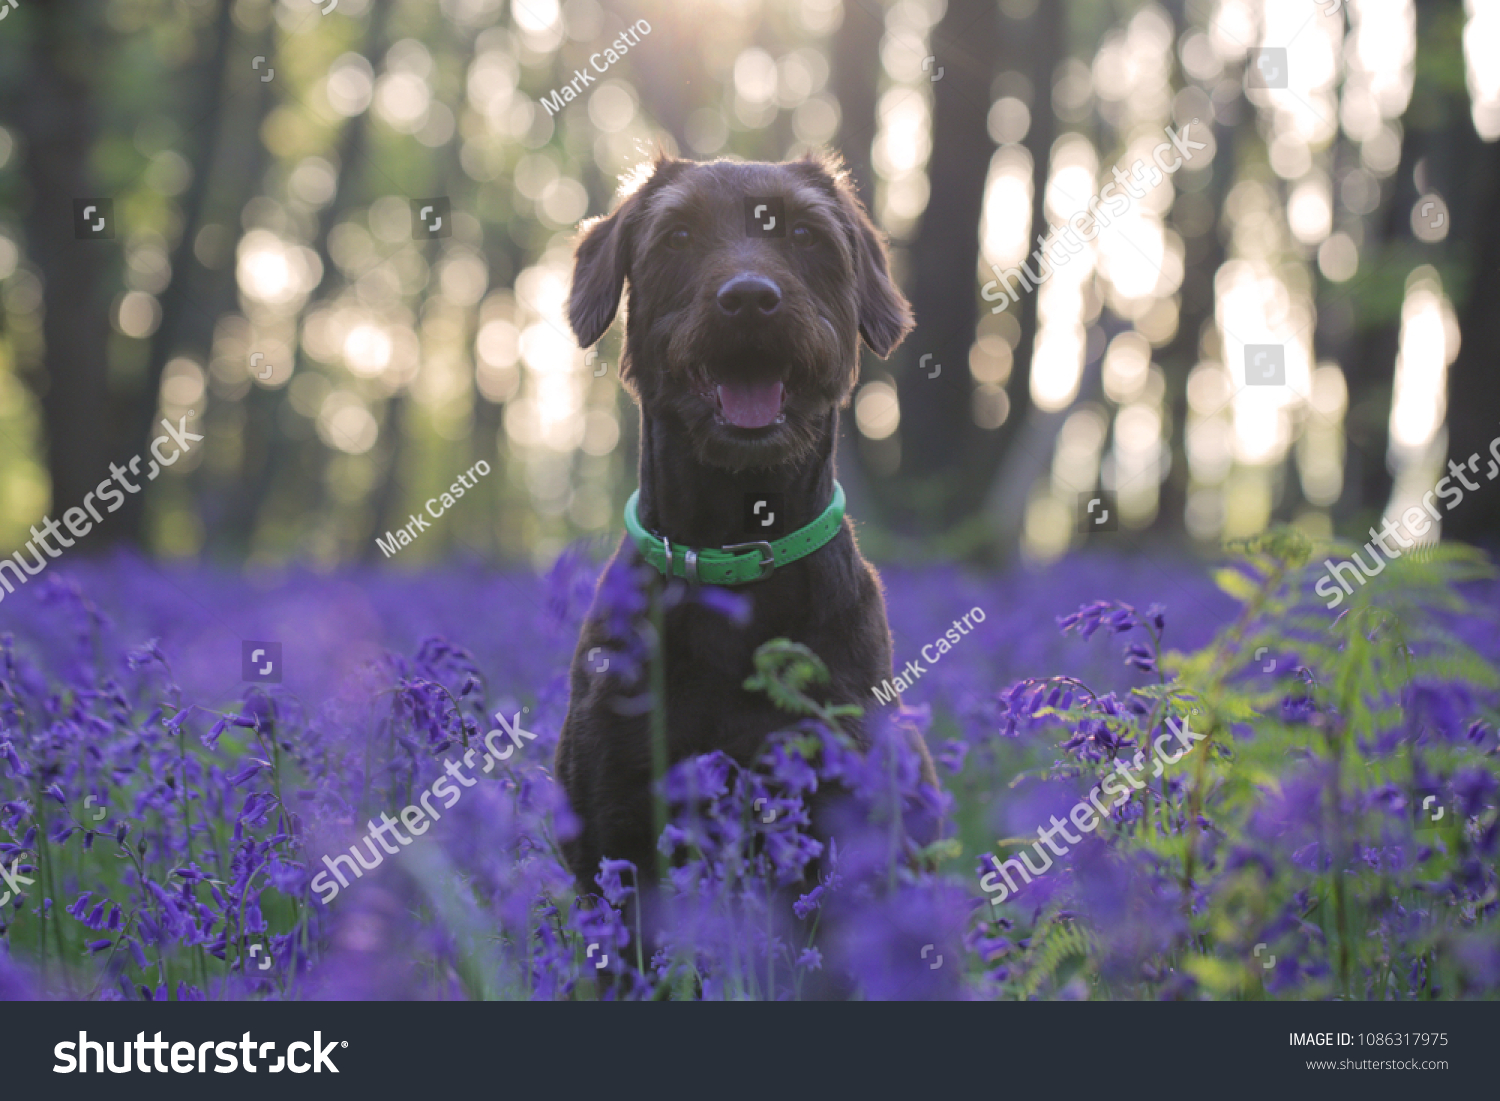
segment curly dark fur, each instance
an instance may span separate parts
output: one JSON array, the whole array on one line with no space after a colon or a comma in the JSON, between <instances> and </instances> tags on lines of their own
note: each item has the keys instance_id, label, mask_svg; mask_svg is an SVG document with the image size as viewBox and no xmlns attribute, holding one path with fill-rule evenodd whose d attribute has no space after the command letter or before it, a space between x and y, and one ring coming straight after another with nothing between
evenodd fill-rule
<instances>
[{"instance_id":1,"label":"curly dark fur","mask_svg":"<svg viewBox=\"0 0 1500 1101\"><path fill-rule=\"evenodd\" d=\"M812 158L780 164L717 162L705 164L662 158L612 213L589 224L577 248L569 318L581 345L593 345L608 329L628 284L626 349L620 375L641 405L640 508L644 525L683 546L713 547L750 540L742 519L745 494L781 494L787 532L814 519L831 499L838 414L857 380L860 337L883 358L912 327L911 308L889 277L885 246L836 161ZM665 638L666 705L670 762L719 748L744 765L753 761L768 733L787 725L788 716L743 688L757 646L780 636L807 644L831 669L827 700L872 705L871 688L891 676L891 643L878 576L858 552L848 520L821 550L741 589L754 600L750 622L739 628L699 603L683 602L667 611ZM571 669L571 703L557 752L556 769L581 829L563 848L582 892L591 892L601 856L632 860L646 879L654 870L649 713L620 703L648 689L645 671L628 684L617 675L593 673L585 659L591 649L619 650L596 600L582 631ZM718 415L714 385L739 379L776 379L784 384L784 422L756 429L738 428ZM720 288L741 275L770 280L780 291L781 304L770 317L728 317L716 302ZM810 229L774 239L746 236L745 197L782 196L789 230ZM640 565L639 552L627 537L605 569L616 572ZM928 782L936 780L925 746L914 736Z\"/></svg>"}]
</instances>

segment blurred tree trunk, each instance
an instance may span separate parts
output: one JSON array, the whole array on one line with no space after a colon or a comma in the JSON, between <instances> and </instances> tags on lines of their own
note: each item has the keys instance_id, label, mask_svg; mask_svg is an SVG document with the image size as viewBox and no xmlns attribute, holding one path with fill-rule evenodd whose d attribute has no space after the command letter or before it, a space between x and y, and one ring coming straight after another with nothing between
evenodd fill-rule
<instances>
[{"instance_id":1,"label":"blurred tree trunk","mask_svg":"<svg viewBox=\"0 0 1500 1101\"><path fill-rule=\"evenodd\" d=\"M1017 316L1020 333L1006 390L1011 411L1003 427L987 435L976 459L989 475L980 482L988 488L984 506L996 554L1004 558L1014 552L1024 523L1025 511L1032 486L1051 461L1053 441L1064 415L1037 410L1030 399L1030 379L1037 323L1037 293L1022 294ZM1055 70L1065 55L1067 34L1067 12L1062 4L1042 3L1027 21L1008 23L1003 40L1003 67L1023 72L1032 84L1031 125L1024 143L1034 162L1031 242L1046 223L1045 191L1050 172L1050 149L1058 134L1051 96Z\"/></svg>"},{"instance_id":2,"label":"blurred tree trunk","mask_svg":"<svg viewBox=\"0 0 1500 1101\"><path fill-rule=\"evenodd\" d=\"M651 25L650 37L642 42L638 56L632 48L630 79L640 96L646 113L657 125L671 134L682 157L695 156L686 138L686 123L691 110L707 98L704 90L712 84L704 70L702 54L675 20L662 19ZM636 4L607 0L602 6L620 28L633 25L639 15ZM599 39L608 42L617 34L607 24Z\"/></svg>"},{"instance_id":3,"label":"blurred tree trunk","mask_svg":"<svg viewBox=\"0 0 1500 1101\"><path fill-rule=\"evenodd\" d=\"M1401 285L1414 264L1407 219L1416 196L1412 180L1413 168L1423 152L1424 133L1411 126L1404 133L1398 170L1383 190L1390 191L1384 206L1366 224L1366 245L1361 250L1361 272L1349 293L1357 293L1366 281L1384 280L1390 284L1385 294L1372 296L1395 304L1359 330L1353 342L1353 355L1343 363L1349 395L1346 429L1345 487L1338 510L1360 533L1389 503L1394 480L1389 466L1389 428L1396 357L1399 347Z\"/></svg>"},{"instance_id":4,"label":"blurred tree trunk","mask_svg":"<svg viewBox=\"0 0 1500 1101\"><path fill-rule=\"evenodd\" d=\"M933 84L932 150L928 165L931 193L913 249L908 291L918 323L892 365L901 405L902 468L897 491L889 502L895 515L913 530L943 530L972 511L984 492L970 450L982 440L971 414L973 382L967 367L969 350L976 336L980 221L990 160L996 146L986 127L996 60L1001 51L1000 14L991 0L951 0L931 39Z\"/></svg>"},{"instance_id":5,"label":"blurred tree trunk","mask_svg":"<svg viewBox=\"0 0 1500 1101\"><path fill-rule=\"evenodd\" d=\"M374 539L399 526L407 517L401 512L406 502L403 492L409 490L402 475L413 432L408 430L408 421L422 416L422 409L409 403L406 390L394 394L387 403L383 435L385 443L381 480L371 498L373 530L364 532L358 555L361 561L371 564L384 558ZM458 142L450 142L441 158L431 189L432 195L453 195L455 182L466 178L458 157ZM431 263L429 280L415 311L419 329L438 282L435 263ZM457 56L458 71L467 73L474 60L473 40L469 39L469 48ZM443 246L426 243L423 250L431 260L441 259ZM449 545L463 540L457 526L449 525L444 532ZM448 485L451 479L440 472L441 484ZM470 348L477 333L471 330L468 335Z\"/></svg>"},{"instance_id":6,"label":"blurred tree trunk","mask_svg":"<svg viewBox=\"0 0 1500 1101\"><path fill-rule=\"evenodd\" d=\"M237 559L248 554L272 447L277 435L273 420L283 393L252 384L237 405L239 414L240 461L236 470L217 491L205 492L200 506L210 554ZM224 142L220 150L224 161L218 177L227 185L211 197L215 219L234 233L246 204L258 193L271 156L262 140ZM238 308L238 288L234 250L231 246L219 269L207 277L214 289L215 299L199 320L207 328L210 348L214 327L220 317ZM226 123L228 132L258 135L276 102L272 83L257 81L253 96L240 100L241 115ZM257 55L271 57L274 46L274 21L268 18L253 47ZM216 425L215 408L211 405L208 425Z\"/></svg>"},{"instance_id":7,"label":"blurred tree trunk","mask_svg":"<svg viewBox=\"0 0 1500 1101\"><path fill-rule=\"evenodd\" d=\"M830 45L830 88L839 105L839 127L835 141L850 179L866 209L874 207L874 176L871 161L872 143L877 130L876 109L881 68L880 44L884 31L882 18L861 5L853 2L844 6L843 17ZM867 467L862 461L859 436L852 413L846 409L840 414L839 475L849 496L852 513L870 515L875 507ZM876 362L861 345L861 357L865 364Z\"/></svg>"},{"instance_id":8,"label":"blurred tree trunk","mask_svg":"<svg viewBox=\"0 0 1500 1101\"><path fill-rule=\"evenodd\" d=\"M201 358L206 362L207 342L201 326L188 326L190 301L195 290L203 287L206 273L195 257L194 244L202 223L222 127L229 52L234 33L231 11L235 0L220 0L212 33L214 43L197 76L202 88L192 100L195 118L184 127L193 146L184 152L194 174L181 207L180 235L171 250L169 283L160 296L161 321L151 339L144 380L129 411L120 458L127 463L132 455L145 454L152 440L161 433L156 417L161 378L168 358L186 348L206 352ZM146 494L128 495L120 517L118 536L142 544Z\"/></svg>"},{"instance_id":9,"label":"blurred tree trunk","mask_svg":"<svg viewBox=\"0 0 1500 1101\"><path fill-rule=\"evenodd\" d=\"M1233 185L1242 141L1255 140L1254 110L1239 96L1225 106L1216 105L1215 117L1202 120L1203 126L1212 130L1216 146L1215 155L1207 167L1211 178L1201 194L1207 198L1215 217L1206 231L1194 237L1174 225L1184 240L1184 274L1179 292L1178 330L1174 337L1153 355L1168 379L1165 410L1171 430L1167 443L1171 449L1171 469L1161 485L1158 515L1151 528L1152 537L1182 538L1185 530L1185 509L1191 474L1186 452L1187 401L1185 381L1200 357L1200 339L1205 325L1215 318L1214 276L1227 257L1224 243L1218 232L1218 217L1229 189ZM1195 21L1184 0L1173 0L1165 6L1171 15L1178 40Z\"/></svg>"},{"instance_id":10,"label":"blurred tree trunk","mask_svg":"<svg viewBox=\"0 0 1500 1101\"><path fill-rule=\"evenodd\" d=\"M322 468L328 454L315 440L311 445L286 439L276 423L285 402L285 388L270 390L252 384L247 407L244 450L245 466L238 493L241 505L232 512L237 544L251 546L278 484L287 483L291 512L312 513L319 507ZM294 329L299 335L304 314L339 278L329 250L329 234L353 206L358 183L364 179L353 167L365 157L369 110L344 121L337 152L337 178L335 195L319 212L316 234L311 244L320 258L322 276L318 285L309 294ZM387 24L392 0L374 0L370 9L364 42L359 51L365 56L379 59L389 47ZM300 340L293 351L293 377L309 368ZM291 473L299 463L314 472Z\"/></svg>"},{"instance_id":11,"label":"blurred tree trunk","mask_svg":"<svg viewBox=\"0 0 1500 1101\"><path fill-rule=\"evenodd\" d=\"M45 286L43 331L45 377L37 384L46 432L47 462L51 483L51 516L82 505L84 497L109 475L108 294L102 276L118 262L119 241L78 240L74 231L74 199L98 196L102 187L89 174L89 159L97 129L91 80L103 63L90 37L94 18L87 3L58 3L31 5L26 13L34 30L30 66L13 113L24 142L24 170L32 210L26 221L27 247L41 271ZM119 525L103 524L91 547L120 534Z\"/></svg>"},{"instance_id":12,"label":"blurred tree trunk","mask_svg":"<svg viewBox=\"0 0 1500 1101\"><path fill-rule=\"evenodd\" d=\"M857 3L844 6L843 20L831 43L830 86L839 104L838 148L862 202L870 209L874 201L874 178L871 163L871 146L878 127L875 113L881 69L880 46L884 31L882 19Z\"/></svg>"},{"instance_id":13,"label":"blurred tree trunk","mask_svg":"<svg viewBox=\"0 0 1500 1101\"><path fill-rule=\"evenodd\" d=\"M407 449L408 419L419 415L419 411L411 411L405 391L399 391L387 400L381 434L384 444L379 464L381 476L370 497L370 513L373 530L364 531L355 557L368 565L385 557L374 540L403 525L409 517L401 511L406 502L401 471ZM419 326L422 309L420 304L417 313ZM428 296L424 294L423 305Z\"/></svg>"},{"instance_id":14,"label":"blurred tree trunk","mask_svg":"<svg viewBox=\"0 0 1500 1101\"><path fill-rule=\"evenodd\" d=\"M1465 475L1482 486L1479 492L1466 492L1463 500L1444 519L1444 536L1492 546L1500 541L1500 484L1486 483L1490 465L1497 457L1491 443L1500 437L1500 355L1500 140L1477 148L1469 173L1476 199L1468 225L1474 227L1472 276L1466 303L1460 306L1462 341L1460 351L1449 372L1448 421L1450 462L1466 463L1470 455L1479 453L1478 470Z\"/></svg>"},{"instance_id":15,"label":"blurred tree trunk","mask_svg":"<svg viewBox=\"0 0 1500 1101\"><path fill-rule=\"evenodd\" d=\"M1350 394L1347 427L1346 487L1339 509L1359 535L1390 503L1393 479L1389 463L1389 433L1404 281L1418 262L1439 262L1442 250L1415 240L1409 219L1421 196L1415 179L1419 165L1428 178L1423 187L1432 188L1432 170L1448 150L1460 149L1475 141L1462 78L1442 80L1435 74L1456 64L1462 73L1461 47L1449 31L1460 6L1452 2L1417 6L1417 75L1410 104L1402 118L1403 132L1398 170L1382 187L1386 203L1368 227L1376 239L1361 249L1361 269L1355 287L1371 279L1383 282L1374 298L1392 304L1385 315L1359 332L1354 359L1344 364ZM1471 173L1471 164L1453 165L1451 195L1458 190L1458 179ZM1365 259L1373 261L1366 276Z\"/></svg>"}]
</instances>

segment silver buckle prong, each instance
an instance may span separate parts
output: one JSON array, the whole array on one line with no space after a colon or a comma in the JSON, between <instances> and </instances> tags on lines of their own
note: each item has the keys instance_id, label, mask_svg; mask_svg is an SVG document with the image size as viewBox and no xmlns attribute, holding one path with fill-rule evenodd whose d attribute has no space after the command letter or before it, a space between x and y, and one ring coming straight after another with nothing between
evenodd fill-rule
<instances>
[{"instance_id":1,"label":"silver buckle prong","mask_svg":"<svg viewBox=\"0 0 1500 1101\"><path fill-rule=\"evenodd\" d=\"M760 541L737 544L727 545L721 549L728 552L741 552L754 549L759 551L761 556L759 564L760 571L759 575L755 580L764 580L770 577L774 571L776 565L774 553L769 542Z\"/></svg>"}]
</instances>

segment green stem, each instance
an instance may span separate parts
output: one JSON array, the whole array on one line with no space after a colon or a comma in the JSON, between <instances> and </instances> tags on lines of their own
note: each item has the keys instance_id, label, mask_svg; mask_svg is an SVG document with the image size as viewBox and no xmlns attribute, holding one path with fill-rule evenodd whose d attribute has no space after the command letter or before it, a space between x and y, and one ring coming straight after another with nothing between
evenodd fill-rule
<instances>
[{"instance_id":1,"label":"green stem","mask_svg":"<svg viewBox=\"0 0 1500 1101\"><path fill-rule=\"evenodd\" d=\"M666 701L665 634L663 599L663 587L653 582L650 603L650 619L655 637L650 666L650 678L652 701L650 733L651 737L653 831L653 839L660 839L665 829L667 814L665 799L660 787L668 767L668 741ZM667 859L658 844L655 848L658 881L665 880L668 872Z\"/></svg>"}]
</instances>

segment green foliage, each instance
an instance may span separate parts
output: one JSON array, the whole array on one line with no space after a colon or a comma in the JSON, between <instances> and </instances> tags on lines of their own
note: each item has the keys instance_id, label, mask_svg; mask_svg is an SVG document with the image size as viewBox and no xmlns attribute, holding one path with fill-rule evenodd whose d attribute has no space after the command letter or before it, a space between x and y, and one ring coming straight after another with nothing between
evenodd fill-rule
<instances>
[{"instance_id":1,"label":"green foliage","mask_svg":"<svg viewBox=\"0 0 1500 1101\"><path fill-rule=\"evenodd\" d=\"M755 674L743 682L746 690L764 692L777 707L796 715L817 717L835 728L840 718L858 716L864 712L857 704L827 705L809 691L829 683L829 673L823 661L805 645L782 638L769 641L758 648L754 656Z\"/></svg>"},{"instance_id":2,"label":"green foliage","mask_svg":"<svg viewBox=\"0 0 1500 1101\"><path fill-rule=\"evenodd\" d=\"M1466 607L1457 585L1492 572L1480 552L1450 544L1391 560L1384 571L1353 592L1336 618L1311 591L1324 562L1302 534L1280 528L1238 545L1238 561L1216 574L1222 587L1242 603L1241 614L1200 651L1159 655L1165 683L1133 689L1142 710L1106 720L1111 733L1148 749L1164 714L1184 714L1204 740L1131 799L1140 812L1115 814L1097 829L1115 860L1157 876L1155 890L1131 898L1176 899L1156 920L1178 928L1142 952L1140 938L1089 920L1088 906L1064 887L1032 918L1026 948L1007 959L1006 993L1025 998L1058 992L1061 966L1083 956L1082 970L1110 973L1112 996L1180 996L1186 988L1213 997L1431 998L1484 991L1465 959L1495 937L1494 797L1475 814L1455 809L1450 781L1462 774L1471 791L1483 771L1500 778L1495 752L1432 726L1421 701L1459 684L1482 701L1478 717L1493 723L1500 672L1451 630L1450 614ZM1100 717L1091 699L1034 713L1043 724L1074 728ZM1411 807L1419 789L1431 788L1453 813L1419 830ZM1046 770L1056 779L1105 774L1115 765L1114 754L1092 765L1065 757ZM1025 892L1012 904L1024 915Z\"/></svg>"},{"instance_id":3,"label":"green foliage","mask_svg":"<svg viewBox=\"0 0 1500 1101\"><path fill-rule=\"evenodd\" d=\"M1032 944L1025 956L1016 984L1018 993L1024 998L1030 998L1049 985L1058 985L1066 966L1072 961L1077 961L1072 969L1086 973L1092 970L1092 958L1097 952L1098 942L1082 923L1058 916L1059 907L1052 906L1032 934Z\"/></svg>"}]
</instances>

